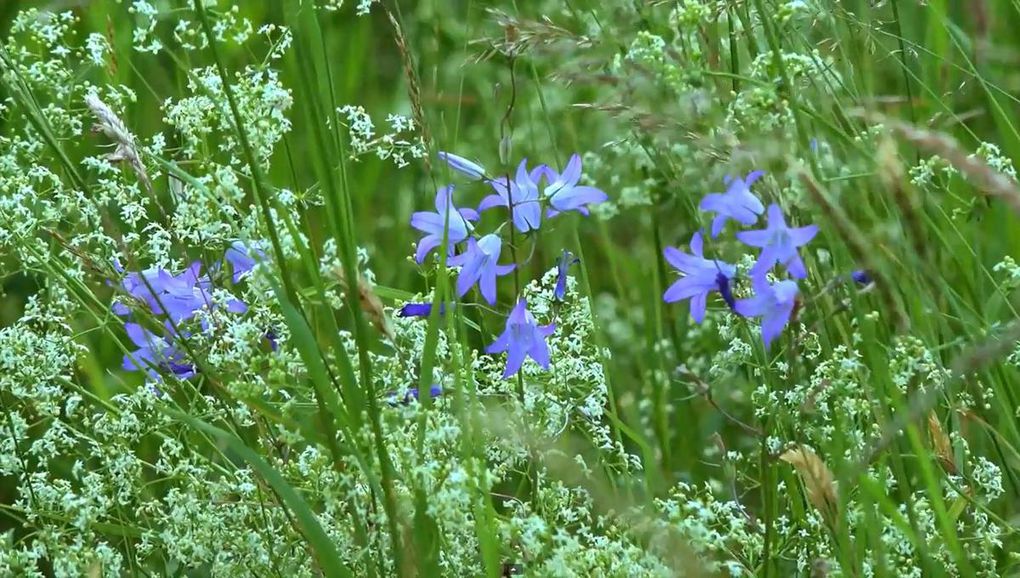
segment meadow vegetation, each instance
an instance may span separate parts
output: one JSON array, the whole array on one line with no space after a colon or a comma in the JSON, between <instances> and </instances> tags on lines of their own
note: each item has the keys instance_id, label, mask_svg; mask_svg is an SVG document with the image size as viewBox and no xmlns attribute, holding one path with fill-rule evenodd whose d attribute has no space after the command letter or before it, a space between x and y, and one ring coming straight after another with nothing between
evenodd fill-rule
<instances>
[{"instance_id":1,"label":"meadow vegetation","mask_svg":"<svg viewBox=\"0 0 1020 578\"><path fill-rule=\"evenodd\" d=\"M234 2L219 0L4 1L0 11L0 576L506 576L987 577L1020 575L1020 318L1020 185L1016 175L1020 4L1013 0L499 0L297 0Z\"/></svg>"}]
</instances>

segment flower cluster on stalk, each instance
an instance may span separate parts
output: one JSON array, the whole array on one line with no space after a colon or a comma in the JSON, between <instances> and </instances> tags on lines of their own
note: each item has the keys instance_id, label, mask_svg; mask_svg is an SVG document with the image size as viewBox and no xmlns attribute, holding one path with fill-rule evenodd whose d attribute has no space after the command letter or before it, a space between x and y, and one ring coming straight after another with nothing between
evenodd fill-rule
<instances>
[{"instance_id":1,"label":"flower cluster on stalk","mask_svg":"<svg viewBox=\"0 0 1020 578\"><path fill-rule=\"evenodd\" d=\"M222 307L231 313L242 314L248 310L247 305L224 288L215 284L214 275L223 269L223 262L216 263L203 273L202 261L196 261L176 275L160 267L125 273L118 287L128 298L111 306L113 313L126 319L125 326L128 337L136 349L124 356L122 366L127 371L144 371L152 381L161 381L163 373L173 375L180 379L187 379L197 375L197 368L186 354L184 342L192 334L183 326L190 320L199 316L198 328L202 331L211 330L207 318L198 314ZM223 261L230 265L230 279L233 286L249 275L258 262L267 259L264 251L256 244L249 245L237 240L226 250ZM160 322L160 330L150 330L137 321L138 316L151 316ZM266 337L271 346L275 344L273 334L269 332ZM213 297L216 289L222 290L221 296ZM118 271L123 272L119 264L114 264Z\"/></svg>"},{"instance_id":2,"label":"flower cluster on stalk","mask_svg":"<svg viewBox=\"0 0 1020 578\"><path fill-rule=\"evenodd\" d=\"M765 205L751 190L751 186L765 174L761 171L753 171L743 178L726 177L726 193L710 193L701 200L699 209L714 214L711 227L711 239L717 239L731 219L746 227L756 225L762 213L767 215L767 225L763 229L738 231L734 237L748 247L761 249L755 264L749 272L753 295L745 299L735 299L732 290L738 272L733 264L704 257L704 240L700 231L694 234L690 242L690 254L673 247L664 249L665 260L683 275L664 292L663 299L668 303L689 299L691 315L696 323L701 323L706 313L708 295L717 291L730 309L742 316L760 318L762 338L767 350L789 322L797 302L799 291L797 280L807 278L807 271L798 251L818 234L817 225L790 228L778 204ZM784 278L776 269L780 265L790 278ZM770 273L775 281L769 282Z\"/></svg>"},{"instance_id":3,"label":"flower cluster on stalk","mask_svg":"<svg viewBox=\"0 0 1020 578\"><path fill-rule=\"evenodd\" d=\"M454 171L489 188L491 192L482 199L476 209L464 208L453 201L454 185L441 187L435 195L435 211L416 212L412 216L410 225L423 234L417 245L414 259L420 264L437 249L445 252L445 264L458 270L455 286L457 296L462 298L477 286L479 294L489 306L498 304L498 279L521 270L526 263L506 259L508 251L504 251L504 234L513 239L514 234L536 236L546 221L571 211L589 216L589 207L607 200L607 194L594 187L580 184L582 174L581 157L574 153L561 172L544 164L529 168L527 159L521 160L512 175L494 176L477 162L448 152L440 152L439 157ZM485 349L487 353L507 353L506 378L516 375L528 356L544 369L549 368L550 358L546 339L555 329L555 324L540 325L529 310L523 295L516 295L502 335ZM567 269L578 260L565 251L557 263L558 276L555 294L559 301L565 297ZM475 226L484 212L502 208L505 217L495 230L482 234ZM432 305L427 303L406 303L397 314L406 317L425 317L432 313ZM438 313L444 316L450 304L440 303Z\"/></svg>"}]
</instances>

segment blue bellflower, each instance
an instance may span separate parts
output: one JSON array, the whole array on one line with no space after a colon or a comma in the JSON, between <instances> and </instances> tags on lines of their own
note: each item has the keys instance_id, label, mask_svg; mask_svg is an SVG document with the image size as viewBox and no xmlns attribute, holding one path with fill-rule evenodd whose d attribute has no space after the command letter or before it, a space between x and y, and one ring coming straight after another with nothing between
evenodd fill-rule
<instances>
[{"instance_id":1,"label":"blue bellflower","mask_svg":"<svg viewBox=\"0 0 1020 578\"><path fill-rule=\"evenodd\" d=\"M873 278L871 274L866 270L854 270L850 275L851 279L855 282L861 285L868 285L873 282Z\"/></svg>"},{"instance_id":2,"label":"blue bellflower","mask_svg":"<svg viewBox=\"0 0 1020 578\"><path fill-rule=\"evenodd\" d=\"M554 290L554 295L555 299L561 301L565 298L568 272L570 266L581 261L572 255L569 251L563 250L557 264L557 281Z\"/></svg>"},{"instance_id":3,"label":"blue bellflower","mask_svg":"<svg viewBox=\"0 0 1020 578\"><path fill-rule=\"evenodd\" d=\"M468 239L467 251L448 260L450 266L460 266L460 270L456 285L458 296L462 296L467 293L474 284L478 283L481 294L489 304L496 304L496 277L505 275L513 271L514 265L499 265L498 261L501 253L501 238L494 234L489 234L476 241L473 237Z\"/></svg>"},{"instance_id":4,"label":"blue bellflower","mask_svg":"<svg viewBox=\"0 0 1020 578\"><path fill-rule=\"evenodd\" d=\"M232 281L235 285L243 278L247 276L257 263L267 259L266 253L261 247L259 243L255 243L248 245L239 240L232 243L225 253L225 260L230 263L232 270Z\"/></svg>"},{"instance_id":5,"label":"blue bellflower","mask_svg":"<svg viewBox=\"0 0 1020 578\"><path fill-rule=\"evenodd\" d=\"M737 272L734 265L717 260L705 259L703 253L703 240L700 232L695 232L691 239L690 246L691 254L685 253L674 247L665 248L664 255L668 263L685 275L672 284L663 294L663 301L670 303L690 298L691 317L699 324L703 321L706 311L708 294L717 290L731 307L733 299L730 289L730 282Z\"/></svg>"},{"instance_id":6,"label":"blue bellflower","mask_svg":"<svg viewBox=\"0 0 1020 578\"><path fill-rule=\"evenodd\" d=\"M579 186L582 165L580 156L575 153L570 159L563 172L559 173L547 166L542 167L542 172L548 181L543 191L543 195L547 198L551 206L547 212L547 217L552 217L562 212L576 211L585 216L589 215L588 205L601 203L607 200L608 196L602 191L592 186Z\"/></svg>"},{"instance_id":7,"label":"blue bellflower","mask_svg":"<svg viewBox=\"0 0 1020 578\"><path fill-rule=\"evenodd\" d=\"M163 293L160 277L161 268L150 268L139 272L128 272L121 283L121 287L126 293L135 298L146 303L152 310L156 310L160 307L153 296ZM126 316L130 315L130 309L122 303L114 303L112 307L113 312L119 316ZM117 262L116 267L119 273L123 271Z\"/></svg>"},{"instance_id":8,"label":"blue bellflower","mask_svg":"<svg viewBox=\"0 0 1020 578\"><path fill-rule=\"evenodd\" d=\"M766 229L740 232L736 234L737 239L750 246L763 249L758 260L751 271L752 276L762 275L768 271L777 263L783 264L791 276L802 279L808 275L796 248L806 245L818 234L818 225L812 225L796 228L789 228L779 206L773 203L768 209L768 224Z\"/></svg>"},{"instance_id":9,"label":"blue bellflower","mask_svg":"<svg viewBox=\"0 0 1020 578\"><path fill-rule=\"evenodd\" d=\"M448 254L452 253L454 245L467 239L473 227L469 221L477 220L479 216L477 212L472 209L459 209L453 206L451 197L453 189L453 185L439 188L436 194L435 201L436 212L416 212L412 215L410 223L412 227L426 234L418 243L415 258L417 263L422 263L430 251L442 244L445 229L447 233Z\"/></svg>"},{"instance_id":10,"label":"blue bellflower","mask_svg":"<svg viewBox=\"0 0 1020 578\"><path fill-rule=\"evenodd\" d=\"M502 206L511 209L513 225L521 232L525 233L539 228L541 223L541 203L539 198L538 183L544 167L539 167L529 172L524 158L519 165L514 179L510 180L506 177L490 179L488 182L497 193L488 196L483 199L478 208L479 212L498 206Z\"/></svg>"},{"instance_id":11,"label":"blue bellflower","mask_svg":"<svg viewBox=\"0 0 1020 578\"><path fill-rule=\"evenodd\" d=\"M389 405L394 406L401 404L406 405L413 401L419 401L419 390L416 386L408 389L403 398L399 398L395 392L388 395L388 401ZM435 398L440 396L443 392L442 388L437 384L433 384L429 389L430 397Z\"/></svg>"},{"instance_id":12,"label":"blue bellflower","mask_svg":"<svg viewBox=\"0 0 1020 578\"><path fill-rule=\"evenodd\" d=\"M485 169L480 165L470 160L452 153L440 151L437 156L449 164L450 168L467 176L473 180L477 180L485 178Z\"/></svg>"},{"instance_id":13,"label":"blue bellflower","mask_svg":"<svg viewBox=\"0 0 1020 578\"><path fill-rule=\"evenodd\" d=\"M783 329L788 323L795 305L799 291L797 284L792 280L783 280L770 285L764 274L752 276L752 283L755 293L753 297L737 301L734 308L737 313L746 317L762 317L761 326L762 337L767 350L772 341L779 336Z\"/></svg>"},{"instance_id":14,"label":"blue bellflower","mask_svg":"<svg viewBox=\"0 0 1020 578\"><path fill-rule=\"evenodd\" d=\"M162 286L165 292L161 301L165 311L169 317L175 324L191 318L198 311L204 307L213 308L212 289L212 280L206 275L200 275L201 263L196 261L176 277L172 277L163 270L161 278ZM247 306L241 301L232 297L226 304L227 310L233 313L243 313L247 311Z\"/></svg>"},{"instance_id":15,"label":"blue bellflower","mask_svg":"<svg viewBox=\"0 0 1020 578\"><path fill-rule=\"evenodd\" d=\"M507 319L505 330L496 340L485 349L488 354L507 352L507 363L503 376L505 380L519 371L526 358L530 357L544 369L548 369L550 361L549 352L546 340L555 330L555 324L539 326L535 319L527 309L526 300L522 298L512 310Z\"/></svg>"},{"instance_id":16,"label":"blue bellflower","mask_svg":"<svg viewBox=\"0 0 1020 578\"><path fill-rule=\"evenodd\" d=\"M122 288L130 295L147 304L154 314L166 314L174 324L190 319L196 312L205 307L213 308L212 291L213 287L212 280L206 275L201 275L201 262L195 261L181 273L175 276L162 269L150 269L137 273L128 273L122 283ZM244 313L248 308L243 302L235 298L230 298L226 304L227 310L234 313ZM122 304L115 304L113 310L115 314L123 316L130 314L130 310Z\"/></svg>"},{"instance_id":17,"label":"blue bellflower","mask_svg":"<svg viewBox=\"0 0 1020 578\"><path fill-rule=\"evenodd\" d=\"M397 311L396 315L400 317L426 317L430 316L433 307L432 303L406 303ZM445 314L447 306L447 303L440 303L438 314L441 316Z\"/></svg>"},{"instance_id":18,"label":"blue bellflower","mask_svg":"<svg viewBox=\"0 0 1020 578\"><path fill-rule=\"evenodd\" d=\"M128 336L138 349L123 358L122 367L129 371L144 371L153 381L161 381L162 378L158 370L162 369L181 379L188 379L196 374L195 367L186 361L183 354L163 338L135 323L126 323L125 327ZM172 334L172 328L168 328L168 332Z\"/></svg>"},{"instance_id":19,"label":"blue bellflower","mask_svg":"<svg viewBox=\"0 0 1020 578\"><path fill-rule=\"evenodd\" d=\"M746 226L756 224L759 215L764 212L765 208L760 199L751 192L750 187L765 173L762 171L752 171L744 179L727 176L723 182L729 186L725 193L711 193L705 196L700 203L699 207L702 211L713 212L717 214L712 223L711 230L711 238L716 238L725 226L728 220L733 219Z\"/></svg>"}]
</instances>

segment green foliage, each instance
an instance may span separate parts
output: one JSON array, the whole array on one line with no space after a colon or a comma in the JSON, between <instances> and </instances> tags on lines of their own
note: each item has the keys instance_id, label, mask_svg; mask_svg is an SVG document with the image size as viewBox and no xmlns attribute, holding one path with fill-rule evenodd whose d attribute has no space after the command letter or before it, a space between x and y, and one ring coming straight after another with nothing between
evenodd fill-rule
<instances>
[{"instance_id":1,"label":"green foliage","mask_svg":"<svg viewBox=\"0 0 1020 578\"><path fill-rule=\"evenodd\" d=\"M1012 35L1020 10L1013 1L676 0L659 2L413 2L105 0L65 9L11 0L0 7L0 284L0 575L502 576L515 564L531 576L1000 576L1018 573L1020 323L1017 316L1020 187L1014 166L1020 151ZM394 316L404 303L454 302L456 272L441 257L415 265L411 212L431 209L436 188L454 182L461 207L477 204L481 190L435 159L439 149L462 154L504 176L524 157L561 169L575 151L583 156L584 181L609 193L589 219L567 214L506 245L517 267L492 307L470 293L447 310L419 319ZM759 325L714 300L700 325L661 295L675 279L661 255L710 223L698 206L704 194L725 190L724 177L765 170L753 191L766 203L779 203L793 224L817 223L822 233L801 253L809 269L792 322L769 350L762 346ZM181 270L198 259L207 266L213 302L172 329L197 375L189 380L122 370L122 356L135 350L113 305L128 308L133 322L157 331L165 321L117 288L126 271ZM555 323L549 371L529 361L515 379L503 380L504 356L484 354L519 296L540 324ZM736 297L747 297L752 254L729 233L706 243L706 255L737 263ZM253 270L238 282L215 264L233 242L265 243ZM561 250L580 256L563 300L553 296ZM864 268L874 282L856 285L849 274ZM248 305L243 315L226 309L235 296Z\"/></svg>"}]
</instances>

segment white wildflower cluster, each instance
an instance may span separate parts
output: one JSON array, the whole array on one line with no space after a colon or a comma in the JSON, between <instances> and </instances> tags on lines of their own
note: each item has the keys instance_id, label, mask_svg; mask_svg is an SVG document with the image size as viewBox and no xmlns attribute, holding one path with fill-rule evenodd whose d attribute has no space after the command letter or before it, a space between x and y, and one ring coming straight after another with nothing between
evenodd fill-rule
<instances>
[{"instance_id":1,"label":"white wildflower cluster","mask_svg":"<svg viewBox=\"0 0 1020 578\"><path fill-rule=\"evenodd\" d=\"M192 96L177 100L169 99L164 105L165 121L176 130L183 144L182 153L189 158L223 156L226 164L237 166L243 163L244 156L237 138L232 113L222 85L222 81L215 67L194 69L189 76L187 87ZM232 84L239 114L257 158L266 163L276 145L290 129L291 124L286 115L293 102L290 91L281 85L276 71L270 68L248 67L243 71L235 73Z\"/></svg>"},{"instance_id":2,"label":"white wildflower cluster","mask_svg":"<svg viewBox=\"0 0 1020 578\"><path fill-rule=\"evenodd\" d=\"M958 170L941 157L935 155L930 157L920 160L918 164L909 169L910 182L915 186L924 189L931 189L936 186L936 179L942 178L945 181L958 174Z\"/></svg>"},{"instance_id":3,"label":"white wildflower cluster","mask_svg":"<svg viewBox=\"0 0 1020 578\"><path fill-rule=\"evenodd\" d=\"M893 384L904 393L915 391L927 391L931 388L938 390L942 389L952 378L952 371L942 366L935 353L919 339L913 336L902 336L896 341L889 363L890 376Z\"/></svg>"},{"instance_id":4,"label":"white wildflower cluster","mask_svg":"<svg viewBox=\"0 0 1020 578\"><path fill-rule=\"evenodd\" d=\"M787 0L779 5L778 14L778 20L784 23L806 19L817 16L821 8L816 0Z\"/></svg>"},{"instance_id":5,"label":"white wildflower cluster","mask_svg":"<svg viewBox=\"0 0 1020 578\"><path fill-rule=\"evenodd\" d=\"M710 487L680 483L672 488L667 498L656 500L656 507L664 518L651 523L655 531L652 547L675 556L686 550L708 570L720 575L737 576L752 576L755 563L760 557L764 544L763 529L740 503L734 500L720 500Z\"/></svg>"},{"instance_id":6,"label":"white wildflower cluster","mask_svg":"<svg viewBox=\"0 0 1020 578\"><path fill-rule=\"evenodd\" d=\"M521 370L523 385L523 400L519 398L515 379L502 379L504 364L500 356L485 356L475 359L473 367L480 376L478 385L480 394L494 396L504 404L512 431L526 431L540 445L555 439L566 431L580 433L602 452L606 465L628 469L633 461L624 450L618 437L609 426L605 413L608 401L608 386L602 363L611 353L598 347L588 301L576 294L573 277L568 277L566 298L563 302L556 300L553 293L558 271L555 267L527 286L524 291L529 310L541 324L556 322L557 331L547 339L552 363L548 372L535 364L526 363Z\"/></svg>"},{"instance_id":7,"label":"white wildflower cluster","mask_svg":"<svg viewBox=\"0 0 1020 578\"><path fill-rule=\"evenodd\" d=\"M608 508L604 505L600 508L590 492L580 488L571 488L561 482L540 477L538 481L538 491L531 502L509 501L505 504L512 513L512 518L503 530L505 536L520 553L519 563L529 574L545 576L584 576L588 575L665 577L675 575L677 566L669 567L663 553L651 551L638 543L627 530L628 520L615 520L597 512Z\"/></svg>"},{"instance_id":8,"label":"white wildflower cluster","mask_svg":"<svg viewBox=\"0 0 1020 578\"><path fill-rule=\"evenodd\" d=\"M652 176L638 182L624 182L620 175L623 168L649 173L654 172L654 164L643 149L635 142L628 140L609 142L597 152L588 152L583 156L584 178L599 183L615 193L610 200L593 206L592 213L602 219L609 219L624 211L653 205L654 201L652 193L656 184Z\"/></svg>"},{"instance_id":9,"label":"white wildflower cluster","mask_svg":"<svg viewBox=\"0 0 1020 578\"><path fill-rule=\"evenodd\" d=\"M356 8L356 15L360 16L364 16L370 13L372 5L378 2L378 0L358 0L358 4Z\"/></svg>"},{"instance_id":10,"label":"white wildflower cluster","mask_svg":"<svg viewBox=\"0 0 1020 578\"><path fill-rule=\"evenodd\" d=\"M267 497L244 470L226 470L185 449L186 427L160 411L161 400L146 387L104 401L74 383L79 361L87 358L87 347L77 342L66 320L77 305L56 286L30 301L23 318L0 332L0 389L8 419L0 449L0 475L16 480L18 491L9 508L43 530L36 538L0 548L0 566L16 575L37 576L40 561L52 562L55 576L80 576L99 566L105 573L119 574L137 559L145 559L156 549L180 565L195 566L209 563L215 573L229 573L242 568L268 567L275 536L289 527L282 509L257 503ZM112 545L109 527L123 528L136 542L128 551ZM208 396L195 406L193 415L212 418L219 414L218 402ZM161 447L159 460L149 464L139 452L144 443ZM287 554L286 546L280 544L280 555L291 556L290 567L304 568L303 555ZM122 523L141 515L147 529L139 532ZM151 492L150 479L162 479L159 491ZM66 469L47 467L57 462L73 466ZM238 488L245 485L252 489L239 493Z\"/></svg>"},{"instance_id":11,"label":"white wildflower cluster","mask_svg":"<svg viewBox=\"0 0 1020 578\"><path fill-rule=\"evenodd\" d=\"M973 156L979 157L983 160L992 168L1015 182L1017 181L1017 174L1011 159L1003 154L998 146L992 143L986 142L982 142L976 151Z\"/></svg>"},{"instance_id":12,"label":"white wildflower cluster","mask_svg":"<svg viewBox=\"0 0 1020 578\"><path fill-rule=\"evenodd\" d=\"M416 126L412 117L396 114L389 114L386 120L390 128L389 132L376 137L376 127L370 115L361 106L345 105L337 109L337 114L345 117L352 150L351 157L355 158L372 153L381 160L391 160L399 169L410 165L409 159L422 159L426 153L426 146L420 134L415 134Z\"/></svg>"},{"instance_id":13,"label":"white wildflower cluster","mask_svg":"<svg viewBox=\"0 0 1020 578\"><path fill-rule=\"evenodd\" d=\"M756 57L749 66L748 76L764 82L751 85L735 95L728 107L727 124L733 126L734 130L757 130L767 133L781 130L790 140L795 139L795 119L789 103L781 96L776 87L784 82L772 52L764 52ZM808 91L828 92L841 84L840 76L833 68L831 60L822 56L817 50L809 54L784 52L780 54L786 76L798 92L799 99Z\"/></svg>"},{"instance_id":14,"label":"white wildflower cluster","mask_svg":"<svg viewBox=\"0 0 1020 578\"><path fill-rule=\"evenodd\" d=\"M685 73L682 67L669 56L669 46L666 40L661 36L643 30L638 32L625 54L615 56L611 69L621 74L633 67L638 67L647 75L660 81L662 85L672 88L686 86Z\"/></svg>"}]
</instances>

